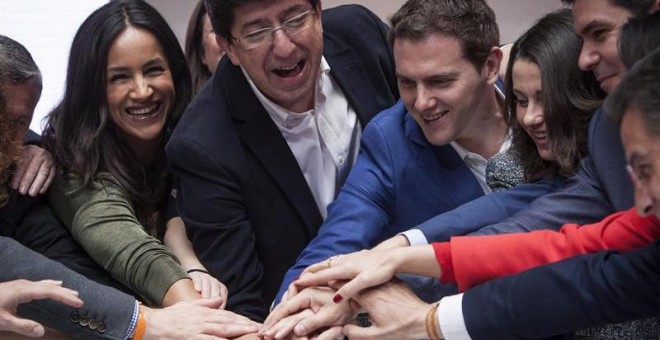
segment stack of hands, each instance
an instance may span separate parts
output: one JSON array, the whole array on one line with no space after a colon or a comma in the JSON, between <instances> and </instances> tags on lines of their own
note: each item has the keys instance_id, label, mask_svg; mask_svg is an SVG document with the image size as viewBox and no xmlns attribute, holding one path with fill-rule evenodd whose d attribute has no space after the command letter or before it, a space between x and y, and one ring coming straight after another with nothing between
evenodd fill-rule
<instances>
[{"instance_id":1,"label":"stack of hands","mask_svg":"<svg viewBox=\"0 0 660 340\"><path fill-rule=\"evenodd\" d=\"M299 278L291 284L281 303L274 309L262 326L258 335L266 339L342 339L346 336L352 339L418 339L427 337L424 322L426 313L432 305L423 302L402 282L393 277L401 268L392 250L366 250L351 254L334 256L327 260L308 267Z\"/></svg>"}]
</instances>

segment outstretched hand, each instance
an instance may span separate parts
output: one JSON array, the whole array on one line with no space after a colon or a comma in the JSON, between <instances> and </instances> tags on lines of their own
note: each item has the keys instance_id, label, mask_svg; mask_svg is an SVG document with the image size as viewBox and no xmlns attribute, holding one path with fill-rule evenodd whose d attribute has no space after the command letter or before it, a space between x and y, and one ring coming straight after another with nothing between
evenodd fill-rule
<instances>
[{"instance_id":1,"label":"outstretched hand","mask_svg":"<svg viewBox=\"0 0 660 340\"><path fill-rule=\"evenodd\" d=\"M17 308L20 304L29 302L34 300L51 299L76 308L82 307L83 302L78 296L78 292L67 288L62 287L62 281L44 280L35 282L26 280L14 280L0 283L0 329L17 333L31 337L40 337L44 335L45 331L43 325L31 320L16 317Z\"/></svg>"},{"instance_id":2,"label":"outstretched hand","mask_svg":"<svg viewBox=\"0 0 660 340\"><path fill-rule=\"evenodd\" d=\"M222 302L221 298L215 299L201 299L193 301L183 301L163 309L153 309L142 307L147 323L144 339L223 339L236 337L251 333L256 333L261 325L242 316L219 308Z\"/></svg>"}]
</instances>

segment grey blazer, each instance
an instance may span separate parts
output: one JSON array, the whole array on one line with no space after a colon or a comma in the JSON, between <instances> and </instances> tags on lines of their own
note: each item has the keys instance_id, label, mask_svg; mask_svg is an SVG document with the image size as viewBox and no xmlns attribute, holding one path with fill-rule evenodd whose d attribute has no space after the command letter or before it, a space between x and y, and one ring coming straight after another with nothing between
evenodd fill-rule
<instances>
[{"instance_id":1,"label":"grey blazer","mask_svg":"<svg viewBox=\"0 0 660 340\"><path fill-rule=\"evenodd\" d=\"M19 316L31 319L75 337L89 339L93 338L102 339L124 339L133 313L135 298L109 287L104 286L90 280L60 264L26 248L11 238L5 237L0 237L0 281L4 282L18 279L25 279L33 281L48 279L63 281L63 286L78 291L80 297L84 302L84 306L79 310L51 300L42 300L20 305L18 311Z\"/></svg>"}]
</instances>

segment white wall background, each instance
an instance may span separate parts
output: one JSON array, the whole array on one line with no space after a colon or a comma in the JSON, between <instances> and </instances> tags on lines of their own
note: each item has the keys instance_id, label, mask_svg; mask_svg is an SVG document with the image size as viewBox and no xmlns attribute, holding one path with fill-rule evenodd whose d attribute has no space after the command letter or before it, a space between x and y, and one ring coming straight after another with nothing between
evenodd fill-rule
<instances>
[{"instance_id":1,"label":"white wall background","mask_svg":"<svg viewBox=\"0 0 660 340\"><path fill-rule=\"evenodd\" d=\"M43 89L41 99L36 109L30 128L38 133L42 131L42 119L61 99L64 88L68 56L71 43L76 31L88 15L108 0L68 0L64 1L42 0L0 0L0 34L7 36L17 41L26 47L41 70L43 79Z\"/></svg>"}]
</instances>

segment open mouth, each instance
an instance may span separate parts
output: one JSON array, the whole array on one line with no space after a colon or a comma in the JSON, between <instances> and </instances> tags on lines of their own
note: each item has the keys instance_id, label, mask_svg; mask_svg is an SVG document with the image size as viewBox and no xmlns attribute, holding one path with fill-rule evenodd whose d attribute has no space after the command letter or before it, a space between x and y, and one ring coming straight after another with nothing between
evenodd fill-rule
<instances>
[{"instance_id":1,"label":"open mouth","mask_svg":"<svg viewBox=\"0 0 660 340\"><path fill-rule=\"evenodd\" d=\"M448 112L449 111L444 111L439 113L431 115L422 115L422 119L426 122L431 122L436 121L445 116Z\"/></svg>"},{"instance_id":2,"label":"open mouth","mask_svg":"<svg viewBox=\"0 0 660 340\"><path fill-rule=\"evenodd\" d=\"M546 139L547 137L547 132L535 132L534 134L533 132L533 137L537 140L542 141Z\"/></svg>"},{"instance_id":3,"label":"open mouth","mask_svg":"<svg viewBox=\"0 0 660 340\"><path fill-rule=\"evenodd\" d=\"M301 73L303 69L305 64L305 60L302 60L297 63L288 67L281 68L275 69L272 72L281 77L285 78L294 77Z\"/></svg>"},{"instance_id":4,"label":"open mouth","mask_svg":"<svg viewBox=\"0 0 660 340\"><path fill-rule=\"evenodd\" d=\"M158 112L161 106L161 103L156 103L154 104L146 107L138 108L134 108L126 109L126 113L132 118L139 119L143 119L148 117Z\"/></svg>"}]
</instances>

